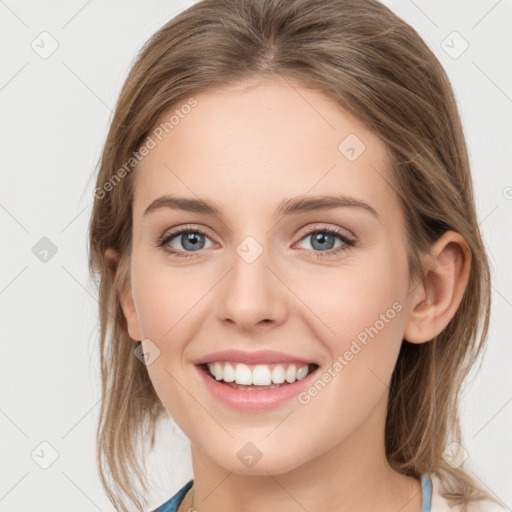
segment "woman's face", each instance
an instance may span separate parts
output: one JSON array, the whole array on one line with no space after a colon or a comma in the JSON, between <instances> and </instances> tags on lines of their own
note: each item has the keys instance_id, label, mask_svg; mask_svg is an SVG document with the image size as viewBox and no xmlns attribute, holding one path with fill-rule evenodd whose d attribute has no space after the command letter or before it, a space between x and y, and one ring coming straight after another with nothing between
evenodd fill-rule
<instances>
[{"instance_id":1,"label":"woman's face","mask_svg":"<svg viewBox=\"0 0 512 512\"><path fill-rule=\"evenodd\" d=\"M407 317L409 285L404 219L392 184L387 153L382 141L321 93L282 81L264 80L221 88L195 95L190 108L178 105L160 119L164 123L175 113L166 128L153 130L151 148L137 168L134 189L131 289L122 301L131 337L143 341L144 351L151 354L147 368L157 394L171 416L190 439L194 449L211 462L234 472L260 474L286 472L333 450L382 450L389 381L400 349ZM240 387L207 375L207 360L219 379L237 379ZM249 390L249 381L263 386ZM189 234L174 234L183 227Z\"/></svg>"}]
</instances>

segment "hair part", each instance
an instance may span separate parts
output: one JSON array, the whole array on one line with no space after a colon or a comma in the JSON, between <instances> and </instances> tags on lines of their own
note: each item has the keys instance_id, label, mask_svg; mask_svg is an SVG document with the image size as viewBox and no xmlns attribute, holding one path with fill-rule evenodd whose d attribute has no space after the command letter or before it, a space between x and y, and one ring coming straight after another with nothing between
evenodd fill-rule
<instances>
[{"instance_id":1,"label":"hair part","mask_svg":"<svg viewBox=\"0 0 512 512\"><path fill-rule=\"evenodd\" d=\"M482 352L487 334L491 302L489 265L477 221L467 149L453 91L444 69L416 31L377 0L203 0L186 9L156 32L142 48L122 88L100 160L96 186L101 190L140 147L162 114L200 92L257 78L282 78L322 92L363 123L385 143L392 164L390 185L396 190L406 218L408 260L411 277L423 278L418 255L429 252L431 244L449 229L463 235L471 251L471 274L460 306L446 328L430 342L417 345L403 342L391 382L385 432L386 454L390 464L397 472L419 478L422 473L433 473L454 483L445 496L460 503L492 497L461 467L452 467L441 456L452 441L462 444L458 406L462 383ZM144 496L136 490L134 475L145 491L147 486L137 449L149 440L153 449L157 422L167 414L152 385L146 369L133 354L134 343L128 334L119 299L120 290L129 285L134 169L100 196L96 194L89 229L89 268L99 287L101 381L103 395L97 431L97 459L101 480L110 500L119 511L142 510ZM113 248L121 255L118 269L106 268L105 249Z\"/></svg>"}]
</instances>

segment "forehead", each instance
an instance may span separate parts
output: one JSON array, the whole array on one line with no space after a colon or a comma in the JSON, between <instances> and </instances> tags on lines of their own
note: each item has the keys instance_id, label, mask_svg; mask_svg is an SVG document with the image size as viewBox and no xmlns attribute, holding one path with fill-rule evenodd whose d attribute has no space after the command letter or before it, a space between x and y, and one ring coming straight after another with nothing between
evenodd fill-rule
<instances>
[{"instance_id":1,"label":"forehead","mask_svg":"<svg viewBox=\"0 0 512 512\"><path fill-rule=\"evenodd\" d=\"M150 134L156 144L138 165L135 173L134 215L138 217L152 200L166 193L189 197L208 198L238 213L253 208L255 204L269 208L287 198L292 196L339 194L363 197L379 211L389 207L389 201L397 201L390 186L389 157L385 144L358 120L321 92L279 79L264 79L211 89L193 96L194 107L190 109L190 97L163 113Z\"/></svg>"}]
</instances>

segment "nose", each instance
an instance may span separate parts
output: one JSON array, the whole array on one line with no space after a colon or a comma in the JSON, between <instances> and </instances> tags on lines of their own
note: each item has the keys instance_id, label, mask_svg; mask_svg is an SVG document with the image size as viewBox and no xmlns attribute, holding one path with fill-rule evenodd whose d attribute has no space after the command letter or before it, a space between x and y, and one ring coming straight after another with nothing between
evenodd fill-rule
<instances>
[{"instance_id":1,"label":"nose","mask_svg":"<svg viewBox=\"0 0 512 512\"><path fill-rule=\"evenodd\" d=\"M274 327L283 323L287 315L287 289L269 260L266 249L257 255L261 248L255 253L254 245L241 246L233 255L231 269L219 285L218 296L218 317L222 322L236 326L241 330L248 332L260 329L265 326Z\"/></svg>"}]
</instances>

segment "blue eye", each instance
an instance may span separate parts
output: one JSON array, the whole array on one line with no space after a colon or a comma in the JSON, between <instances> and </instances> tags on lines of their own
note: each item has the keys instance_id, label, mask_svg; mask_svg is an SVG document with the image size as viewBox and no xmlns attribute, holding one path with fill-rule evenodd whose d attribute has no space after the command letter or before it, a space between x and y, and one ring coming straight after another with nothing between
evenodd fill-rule
<instances>
[{"instance_id":1,"label":"blue eye","mask_svg":"<svg viewBox=\"0 0 512 512\"><path fill-rule=\"evenodd\" d=\"M313 251L314 256L318 258L323 258L337 254L350 248L356 245L356 241L348 237L343 233L335 228L327 226L310 228L301 240L310 239L312 248L319 248L321 251ZM336 248L331 248L331 244L337 239L342 241L341 245Z\"/></svg>"},{"instance_id":2,"label":"blue eye","mask_svg":"<svg viewBox=\"0 0 512 512\"><path fill-rule=\"evenodd\" d=\"M194 255L192 254L187 254L187 251L196 252L204 248L204 238L208 238L205 232L196 228L191 228L184 226L159 240L158 246L162 247L170 254L177 257L189 257ZM177 250L169 244L175 239L177 239L185 250Z\"/></svg>"},{"instance_id":3,"label":"blue eye","mask_svg":"<svg viewBox=\"0 0 512 512\"><path fill-rule=\"evenodd\" d=\"M198 252L205 248L205 239L209 239L208 235L202 230L196 227L190 226L184 226L158 239L157 245L162 248L170 255L174 257L192 257L194 252ZM348 237L343 233L334 228L327 226L323 226L308 230L302 237L300 241L310 239L315 257L322 258L333 255L346 250L356 245L356 241ZM177 249L170 244L176 239L182 245L183 249ZM331 247L333 242L337 239L341 241L341 245L335 248Z\"/></svg>"}]
</instances>

